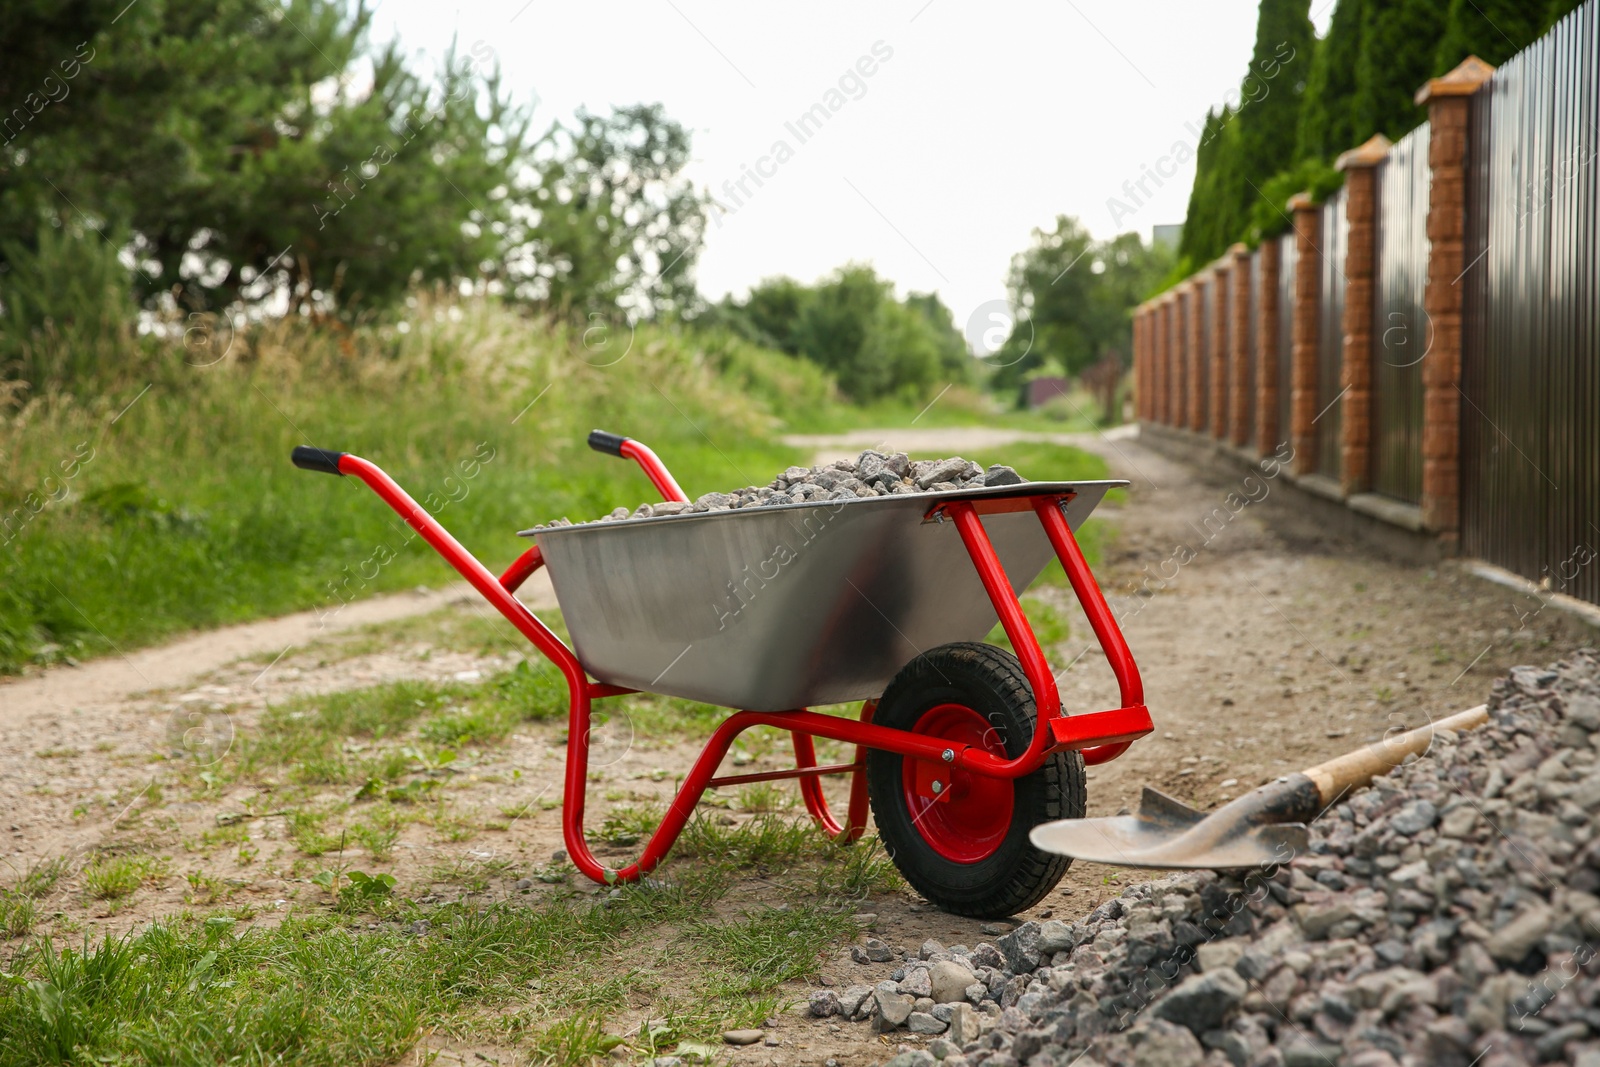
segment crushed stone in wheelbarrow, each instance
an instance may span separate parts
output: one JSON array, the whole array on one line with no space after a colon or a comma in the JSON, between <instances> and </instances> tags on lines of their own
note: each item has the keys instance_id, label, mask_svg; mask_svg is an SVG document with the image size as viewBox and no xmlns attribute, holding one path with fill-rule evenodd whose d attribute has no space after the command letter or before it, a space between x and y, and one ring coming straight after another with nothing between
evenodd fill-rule
<instances>
[{"instance_id":1,"label":"crushed stone in wheelbarrow","mask_svg":"<svg viewBox=\"0 0 1600 1067\"><path fill-rule=\"evenodd\" d=\"M709 492L692 502L644 503L631 512L622 506L596 521L611 522L687 513L700 513L808 502L819 502L923 492L945 492L989 486L1016 485L1026 481L1010 466L996 465L986 468L960 457L931 460L911 460L905 452L885 453L868 449L853 460L842 460L810 468L791 466L766 485L748 487L731 492ZM565 517L533 527L539 529L574 525Z\"/></svg>"}]
</instances>

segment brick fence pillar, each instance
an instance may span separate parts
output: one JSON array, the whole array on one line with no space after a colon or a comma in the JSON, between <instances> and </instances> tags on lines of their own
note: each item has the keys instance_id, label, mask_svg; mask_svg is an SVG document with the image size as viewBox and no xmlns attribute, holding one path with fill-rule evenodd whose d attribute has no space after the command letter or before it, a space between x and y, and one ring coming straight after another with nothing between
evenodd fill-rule
<instances>
[{"instance_id":1,"label":"brick fence pillar","mask_svg":"<svg viewBox=\"0 0 1600 1067\"><path fill-rule=\"evenodd\" d=\"M1290 199L1297 249L1297 262L1292 325L1291 412L1290 438L1295 455L1294 470L1296 474L1311 474L1317 469L1314 421L1317 415L1318 338L1321 264L1321 208L1304 192Z\"/></svg>"},{"instance_id":2,"label":"brick fence pillar","mask_svg":"<svg viewBox=\"0 0 1600 1067\"><path fill-rule=\"evenodd\" d=\"M1253 357L1249 343L1251 286L1251 253L1244 244L1235 244L1230 250L1231 299L1229 303L1230 325L1229 377L1230 391L1229 407L1230 439L1233 445L1243 447L1248 443L1253 429L1250 418L1250 361Z\"/></svg>"},{"instance_id":3,"label":"brick fence pillar","mask_svg":"<svg viewBox=\"0 0 1600 1067\"><path fill-rule=\"evenodd\" d=\"M1151 327L1153 312L1148 305L1141 309L1139 320L1139 345L1141 368L1142 372L1136 382L1136 398L1144 420L1151 418L1152 399L1155 394L1154 387L1157 373L1152 356Z\"/></svg>"},{"instance_id":4,"label":"brick fence pillar","mask_svg":"<svg viewBox=\"0 0 1600 1067\"><path fill-rule=\"evenodd\" d=\"M1211 324L1208 351L1210 361L1208 386L1210 394L1207 431L1212 438L1221 441L1228 437L1228 368L1230 364L1227 339L1229 319L1230 260L1225 256L1213 266L1213 282L1210 312Z\"/></svg>"},{"instance_id":5,"label":"brick fence pillar","mask_svg":"<svg viewBox=\"0 0 1600 1067\"><path fill-rule=\"evenodd\" d=\"M1177 426L1184 390L1184 367L1179 357L1178 336L1178 294L1168 291L1162 299L1162 364L1166 369L1165 389L1162 393L1162 421L1165 426Z\"/></svg>"},{"instance_id":6,"label":"brick fence pillar","mask_svg":"<svg viewBox=\"0 0 1600 1067\"><path fill-rule=\"evenodd\" d=\"M1206 428L1203 422L1205 407L1203 388L1205 376L1202 366L1202 335L1204 320L1202 305L1205 297L1203 273L1192 278L1185 294L1187 336L1186 341L1186 364L1188 368L1188 384L1186 428L1198 433L1204 433Z\"/></svg>"},{"instance_id":7,"label":"brick fence pillar","mask_svg":"<svg viewBox=\"0 0 1600 1067\"><path fill-rule=\"evenodd\" d=\"M1494 68L1471 55L1448 74L1431 80L1416 93L1416 103L1428 107L1430 127L1429 161L1431 177L1427 230L1430 246L1423 306L1432 326L1432 346L1421 366L1423 393L1422 486L1421 510L1424 526L1453 540L1457 536L1459 518L1462 322L1462 286L1457 284L1464 269L1465 182L1468 159L1467 132L1470 96L1494 74Z\"/></svg>"},{"instance_id":8,"label":"brick fence pillar","mask_svg":"<svg viewBox=\"0 0 1600 1067\"><path fill-rule=\"evenodd\" d=\"M1278 238L1272 237L1263 241L1259 249L1260 293L1257 321L1256 408L1257 452L1263 456L1272 453L1283 439L1287 428L1278 426L1278 402L1280 386L1287 389L1288 383L1279 383L1279 279L1281 246Z\"/></svg>"},{"instance_id":9,"label":"brick fence pillar","mask_svg":"<svg viewBox=\"0 0 1600 1067\"><path fill-rule=\"evenodd\" d=\"M1140 306L1134 308L1130 318L1130 346L1131 350L1130 389L1134 403L1135 420L1142 420L1144 416L1143 407L1144 386L1146 378L1142 346L1144 308Z\"/></svg>"},{"instance_id":10,"label":"brick fence pillar","mask_svg":"<svg viewBox=\"0 0 1600 1067\"><path fill-rule=\"evenodd\" d=\"M1376 169L1388 153L1390 141L1380 133L1338 157L1335 167L1345 172L1347 239L1344 271L1346 286L1342 325L1341 398L1341 486L1347 495L1366 491L1370 484L1372 443L1373 323L1376 265Z\"/></svg>"}]
</instances>

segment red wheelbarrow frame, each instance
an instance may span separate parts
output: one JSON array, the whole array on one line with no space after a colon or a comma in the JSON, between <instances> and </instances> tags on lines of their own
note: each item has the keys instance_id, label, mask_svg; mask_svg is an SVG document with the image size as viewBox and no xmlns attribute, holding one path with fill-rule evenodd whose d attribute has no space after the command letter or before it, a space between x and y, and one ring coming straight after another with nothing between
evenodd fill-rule
<instances>
[{"instance_id":1,"label":"red wheelbarrow frame","mask_svg":"<svg viewBox=\"0 0 1600 1067\"><path fill-rule=\"evenodd\" d=\"M1005 760L984 749L872 723L876 700L864 700L859 721L799 709L780 712L735 711L716 728L638 859L622 869L605 868L593 855L583 833L592 700L639 691L592 681L573 652L513 594L544 563L539 546L530 547L497 578L377 465L354 455L301 446L294 450L294 463L302 468L361 478L564 674L571 694L563 810L564 839L573 864L589 878L604 883L635 880L655 869L676 841L706 789L796 778L809 813L830 836L851 842L864 833L868 811L865 754L868 749L884 750L917 760L916 792L935 800L943 791L940 777L952 767L991 777L1014 779L1034 772L1054 752L1079 749L1087 765L1116 759L1136 739L1153 731L1136 663L1063 513L1072 493L1030 493L1021 485L1015 495L935 503L926 515L930 521L953 521L1032 688L1039 718L1029 748L1019 757ZM1094 713L1063 716L1057 683L982 523L981 514L1035 511L1118 681L1122 707ZM792 770L721 776L715 774L735 737L758 724L790 732L797 762ZM589 443L598 450L635 460L667 501L689 500L656 455L640 442L596 431ZM848 773L853 776L845 823L836 820L821 789L821 776ZM856 745L852 763L818 766L813 741L818 736Z\"/></svg>"}]
</instances>

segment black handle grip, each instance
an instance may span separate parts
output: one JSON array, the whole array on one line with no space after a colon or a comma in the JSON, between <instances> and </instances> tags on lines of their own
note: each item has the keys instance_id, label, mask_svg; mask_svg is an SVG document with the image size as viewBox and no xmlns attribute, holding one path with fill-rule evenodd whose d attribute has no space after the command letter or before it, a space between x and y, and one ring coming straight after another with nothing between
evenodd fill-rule
<instances>
[{"instance_id":1,"label":"black handle grip","mask_svg":"<svg viewBox=\"0 0 1600 1067\"><path fill-rule=\"evenodd\" d=\"M343 472L339 468L339 461L346 453L307 446L297 446L292 451L291 458L294 465L305 470L316 471L343 476Z\"/></svg>"},{"instance_id":2,"label":"black handle grip","mask_svg":"<svg viewBox=\"0 0 1600 1067\"><path fill-rule=\"evenodd\" d=\"M587 440L589 446L596 451L619 457L623 457L622 447L629 439L623 436L596 429L590 433Z\"/></svg>"}]
</instances>

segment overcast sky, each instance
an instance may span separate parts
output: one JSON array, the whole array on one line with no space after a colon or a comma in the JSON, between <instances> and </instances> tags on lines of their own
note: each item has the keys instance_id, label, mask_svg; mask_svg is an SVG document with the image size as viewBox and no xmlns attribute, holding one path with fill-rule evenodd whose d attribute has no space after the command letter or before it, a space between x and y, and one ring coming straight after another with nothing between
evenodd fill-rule
<instances>
[{"instance_id":1,"label":"overcast sky","mask_svg":"<svg viewBox=\"0 0 1600 1067\"><path fill-rule=\"evenodd\" d=\"M659 101L693 133L694 158L688 176L727 208L711 221L698 271L700 290L712 300L778 273L810 282L850 259L870 263L904 292L937 290L962 324L975 308L1002 296L1009 259L1059 213L1077 215L1098 238L1182 220L1193 175L1192 158L1136 203L1123 188L1149 168L1172 171L1174 145L1192 146L1204 111L1238 86L1249 61L1257 12L1253 0L1205 3L1087 0L1041 3L905 0L784 4L683 0L600 2L493 0L455 6L431 0L380 0L374 36L397 36L409 50L437 57L455 34L463 52L491 50L521 99L537 98L540 125L586 107ZM1315 0L1313 18L1324 32L1332 0ZM829 117L802 128L798 119L820 103Z\"/></svg>"}]
</instances>

